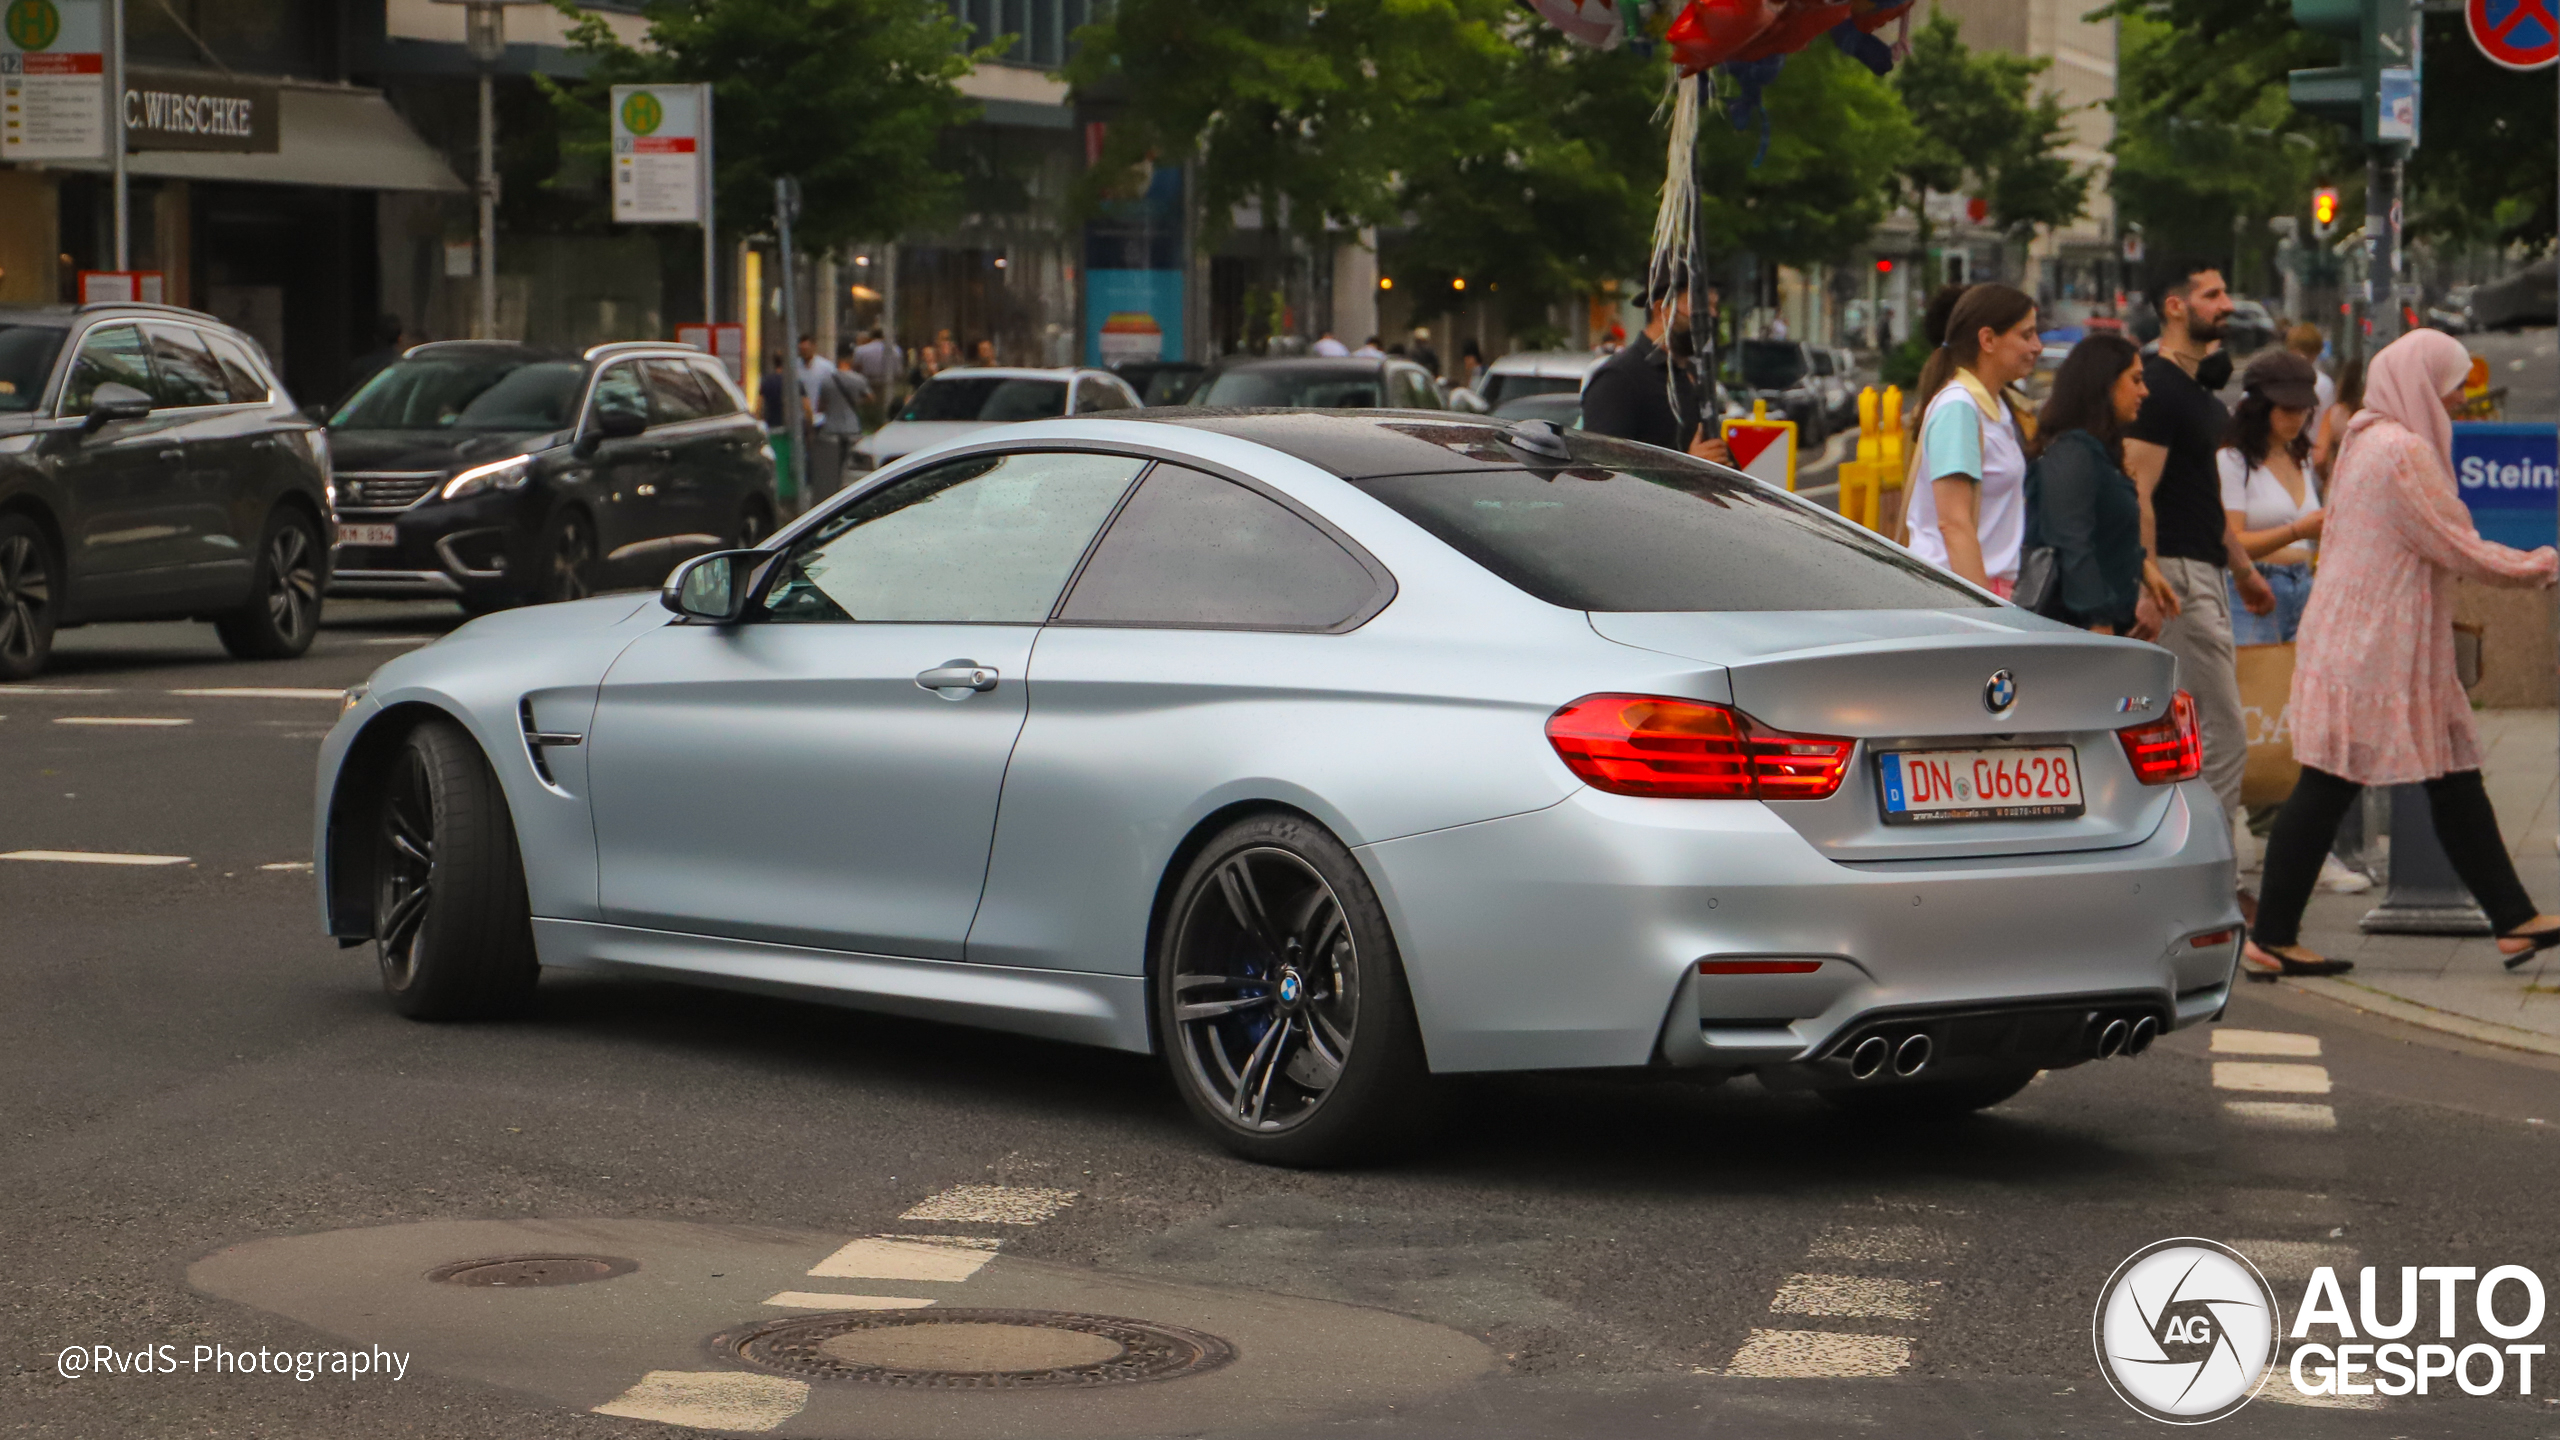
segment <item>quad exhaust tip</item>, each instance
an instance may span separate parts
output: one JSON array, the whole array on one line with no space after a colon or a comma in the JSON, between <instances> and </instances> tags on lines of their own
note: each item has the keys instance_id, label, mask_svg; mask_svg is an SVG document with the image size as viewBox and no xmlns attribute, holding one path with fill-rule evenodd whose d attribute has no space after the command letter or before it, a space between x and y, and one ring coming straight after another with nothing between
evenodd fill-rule
<instances>
[{"instance_id":1,"label":"quad exhaust tip","mask_svg":"<svg viewBox=\"0 0 2560 1440\"><path fill-rule=\"evenodd\" d=\"M1893 1052L1891 1042L1881 1035L1870 1035L1861 1041L1849 1054L1849 1071L1853 1080L1866 1081L1872 1079L1883 1070Z\"/></svg>"},{"instance_id":2,"label":"quad exhaust tip","mask_svg":"<svg viewBox=\"0 0 2560 1440\"><path fill-rule=\"evenodd\" d=\"M1932 1054L1933 1046L1929 1036L1924 1033L1915 1033L1906 1037L1895 1049L1893 1055L1893 1069L1898 1077L1907 1079L1915 1076L1927 1066Z\"/></svg>"},{"instance_id":3,"label":"quad exhaust tip","mask_svg":"<svg viewBox=\"0 0 2560 1440\"><path fill-rule=\"evenodd\" d=\"M2108 1020L2099 1034L2095 1052L2099 1058L2112 1058L2125 1052L2131 1033L2131 1026L2122 1017Z\"/></svg>"},{"instance_id":4,"label":"quad exhaust tip","mask_svg":"<svg viewBox=\"0 0 2560 1440\"><path fill-rule=\"evenodd\" d=\"M2134 1021L2124 1049L2124 1055L2136 1056L2145 1052L2156 1037L2158 1028L2155 1018L2146 1015Z\"/></svg>"}]
</instances>

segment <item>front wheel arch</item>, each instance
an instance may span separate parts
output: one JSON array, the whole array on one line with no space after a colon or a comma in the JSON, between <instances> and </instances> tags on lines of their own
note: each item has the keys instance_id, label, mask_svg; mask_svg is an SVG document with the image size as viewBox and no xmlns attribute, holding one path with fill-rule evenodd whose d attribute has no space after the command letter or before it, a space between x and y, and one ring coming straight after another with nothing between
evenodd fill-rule
<instances>
[{"instance_id":1,"label":"front wheel arch","mask_svg":"<svg viewBox=\"0 0 2560 1440\"><path fill-rule=\"evenodd\" d=\"M422 723L443 719L473 730L464 717L436 705L414 701L385 708L358 732L338 768L331 794L324 844L327 883L326 916L329 934L343 941L368 941L373 935L374 861L371 831L391 765L409 733Z\"/></svg>"}]
</instances>

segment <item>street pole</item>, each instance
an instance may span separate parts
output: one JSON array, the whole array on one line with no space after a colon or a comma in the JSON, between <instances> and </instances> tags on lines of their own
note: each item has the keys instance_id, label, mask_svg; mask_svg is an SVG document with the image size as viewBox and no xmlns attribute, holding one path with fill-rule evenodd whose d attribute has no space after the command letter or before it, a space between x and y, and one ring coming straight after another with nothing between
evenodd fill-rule
<instances>
[{"instance_id":1,"label":"street pole","mask_svg":"<svg viewBox=\"0 0 2560 1440\"><path fill-rule=\"evenodd\" d=\"M480 67L478 83L478 171L476 183L478 220L478 297L475 338L496 339L495 213L498 187L494 151L494 67L504 58L504 4L499 0L470 0L466 9L466 51Z\"/></svg>"},{"instance_id":2,"label":"street pole","mask_svg":"<svg viewBox=\"0 0 2560 1440\"><path fill-rule=\"evenodd\" d=\"M130 270L130 223L125 102L126 81L125 76L126 24L124 0L111 0L109 8L112 35L107 48L110 71L107 79L112 187L114 269L120 272ZM138 284L134 298L140 298Z\"/></svg>"},{"instance_id":3,"label":"street pole","mask_svg":"<svg viewBox=\"0 0 2560 1440\"><path fill-rule=\"evenodd\" d=\"M806 397L797 350L797 290L792 225L799 209L799 188L796 179L786 176L775 179L775 216L781 297L781 349L786 383L784 410L792 442L793 505L806 508L808 438Z\"/></svg>"},{"instance_id":4,"label":"street pole","mask_svg":"<svg viewBox=\"0 0 2560 1440\"><path fill-rule=\"evenodd\" d=\"M709 81L698 84L701 145L700 172L703 256L702 267L703 319L715 357L718 347L717 269L717 249L715 211L716 200L713 109L714 87ZM742 355L741 374L746 369Z\"/></svg>"},{"instance_id":5,"label":"street pole","mask_svg":"<svg viewBox=\"0 0 2560 1440\"><path fill-rule=\"evenodd\" d=\"M2369 145L2366 168L2365 245L2366 254L2365 303L2365 322L2372 332L2367 351L2368 355L2394 339L2386 299L2391 282L2392 237L2388 234L2391 199L2388 180L2392 172L2385 161L2384 146Z\"/></svg>"}]
</instances>

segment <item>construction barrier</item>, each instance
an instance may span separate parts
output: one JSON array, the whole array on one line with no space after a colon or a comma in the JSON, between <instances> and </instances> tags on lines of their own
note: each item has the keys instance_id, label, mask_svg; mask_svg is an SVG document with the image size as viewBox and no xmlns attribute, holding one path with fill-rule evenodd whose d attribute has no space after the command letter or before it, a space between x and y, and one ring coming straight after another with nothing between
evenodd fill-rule
<instances>
[{"instance_id":1,"label":"construction barrier","mask_svg":"<svg viewBox=\"0 0 2560 1440\"><path fill-rule=\"evenodd\" d=\"M1886 489L1900 489L1905 468L1904 435L1902 425L1902 393L1898 386L1887 386L1880 395L1874 387L1863 387L1858 398L1859 436L1853 457L1838 465L1840 513L1872 530L1881 531L1881 496Z\"/></svg>"},{"instance_id":2,"label":"construction barrier","mask_svg":"<svg viewBox=\"0 0 2560 1440\"><path fill-rule=\"evenodd\" d=\"M1721 434L1729 449L1734 467L1762 482L1791 491L1795 490L1798 452L1798 433L1795 421L1768 417L1766 400L1754 400L1750 419L1723 418Z\"/></svg>"}]
</instances>

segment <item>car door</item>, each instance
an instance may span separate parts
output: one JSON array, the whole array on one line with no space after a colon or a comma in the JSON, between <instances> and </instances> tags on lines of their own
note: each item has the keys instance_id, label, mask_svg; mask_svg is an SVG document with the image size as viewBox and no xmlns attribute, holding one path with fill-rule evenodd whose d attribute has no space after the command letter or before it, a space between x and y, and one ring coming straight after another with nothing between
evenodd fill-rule
<instances>
[{"instance_id":1,"label":"car door","mask_svg":"<svg viewBox=\"0 0 2560 1440\"><path fill-rule=\"evenodd\" d=\"M678 358L655 358L642 361L652 406L653 426L649 433L668 456L656 483L650 526L661 538L654 564L662 573L683 559L721 546L734 524L734 505L726 505L728 487L725 474L726 437L713 403L688 364Z\"/></svg>"},{"instance_id":2,"label":"car door","mask_svg":"<svg viewBox=\"0 0 2560 1440\"><path fill-rule=\"evenodd\" d=\"M185 454L180 487L189 550L183 562L199 570L188 584L213 599L236 598L247 586L265 514L250 502L263 466L264 417L233 406L228 378L200 332L194 326L150 320L142 326L151 355L161 415L173 422L169 433L180 441Z\"/></svg>"},{"instance_id":3,"label":"car door","mask_svg":"<svg viewBox=\"0 0 2560 1440\"><path fill-rule=\"evenodd\" d=\"M625 360L606 365L598 374L588 400L588 417L581 433L594 433L605 413L637 416L642 433L601 440L589 463L593 482L588 492L593 503L596 538L596 582L600 589L654 583L664 576L664 567L654 563L664 553L665 532L657 528L659 488L670 458L665 437L650 433L651 404L640 361Z\"/></svg>"},{"instance_id":4,"label":"car door","mask_svg":"<svg viewBox=\"0 0 2560 1440\"><path fill-rule=\"evenodd\" d=\"M750 517L756 526L769 531L774 514L771 482L773 473L763 428L752 415L744 397L716 360L698 359L688 361L718 423L712 429L720 475L714 488L716 515L728 527L719 531L732 541L747 545L763 538L761 533L749 535L747 528Z\"/></svg>"},{"instance_id":5,"label":"car door","mask_svg":"<svg viewBox=\"0 0 2560 1440\"><path fill-rule=\"evenodd\" d=\"M957 961L981 893L1003 774L1027 707L1026 670L1033 642L1094 536L1146 463L1117 455L1020 451L960 458L913 473L841 507L793 543L761 608L740 625L669 624L632 644L605 679L589 745L602 915L612 923L862 953Z\"/></svg>"},{"instance_id":6,"label":"car door","mask_svg":"<svg viewBox=\"0 0 2560 1440\"><path fill-rule=\"evenodd\" d=\"M109 583L82 596L81 611L95 616L152 608L183 592L198 545L190 530L190 495L183 438L184 412L158 409L159 386L151 367L147 342L138 323L114 323L93 327L81 337L66 380L58 412L66 421L86 418L96 388L107 383L124 384L154 397L155 411L141 419L108 421L94 429L73 425L56 432L48 446L75 501L68 565L75 584L90 576Z\"/></svg>"}]
</instances>

